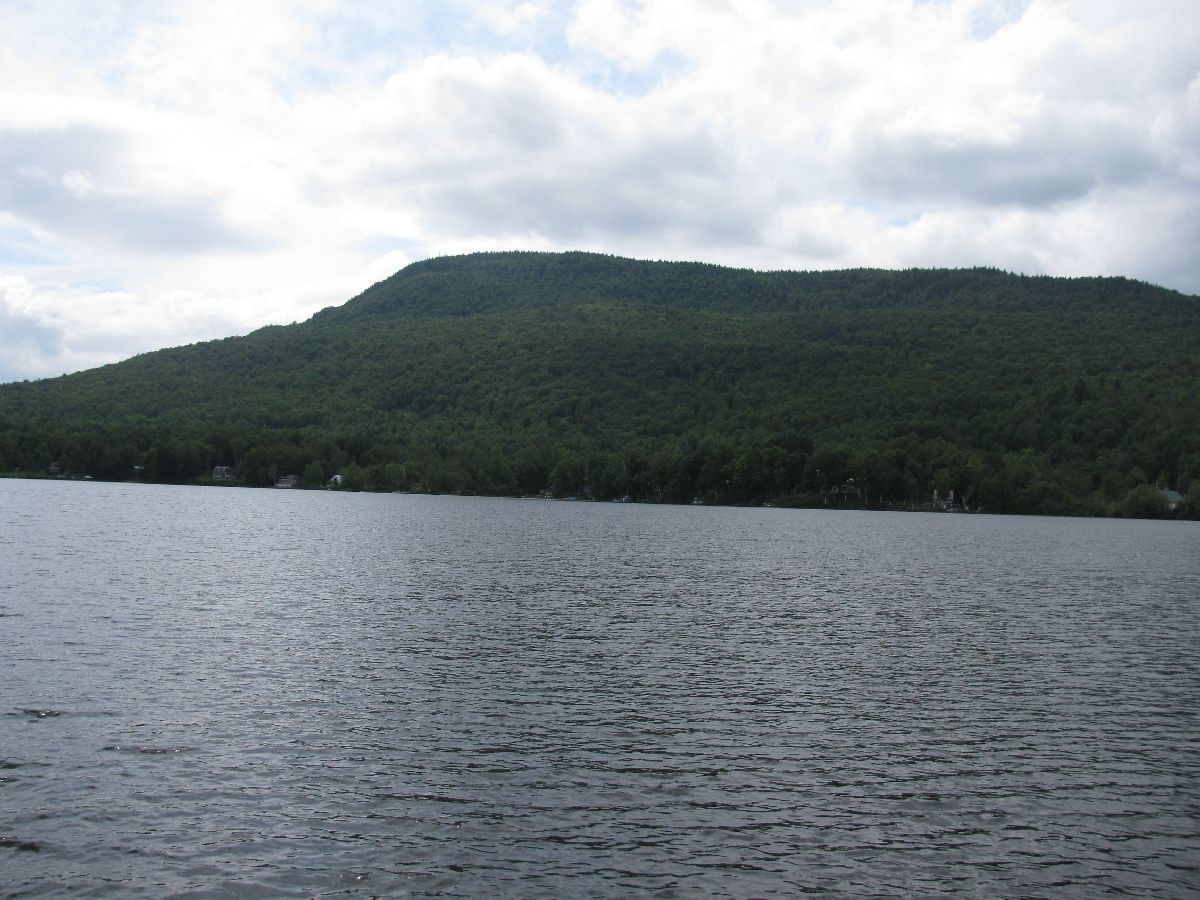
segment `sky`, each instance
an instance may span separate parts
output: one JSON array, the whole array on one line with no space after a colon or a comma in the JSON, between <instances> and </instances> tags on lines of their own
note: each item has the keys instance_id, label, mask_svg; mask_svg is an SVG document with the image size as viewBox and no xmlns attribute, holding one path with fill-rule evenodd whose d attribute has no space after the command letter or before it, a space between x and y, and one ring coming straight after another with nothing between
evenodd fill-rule
<instances>
[{"instance_id":1,"label":"sky","mask_svg":"<svg viewBox=\"0 0 1200 900\"><path fill-rule=\"evenodd\" d=\"M56 376L145 352L297 321L344 301L413 261L434 256L495 249L589 250L647 259L685 259L761 269L992 266L1033 275L1122 275L1200 295L1200 20L1194 0L442 0L382 3L371 0L0 0L0 382Z\"/></svg>"}]
</instances>

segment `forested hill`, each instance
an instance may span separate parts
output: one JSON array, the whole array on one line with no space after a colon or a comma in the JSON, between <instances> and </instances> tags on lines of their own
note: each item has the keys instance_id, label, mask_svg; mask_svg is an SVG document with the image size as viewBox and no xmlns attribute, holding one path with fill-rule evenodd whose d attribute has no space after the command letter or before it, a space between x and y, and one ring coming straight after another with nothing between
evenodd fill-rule
<instances>
[{"instance_id":1,"label":"forested hill","mask_svg":"<svg viewBox=\"0 0 1200 900\"><path fill-rule=\"evenodd\" d=\"M338 473L347 487L722 503L793 503L920 508L949 495L973 509L1052 513L1196 516L1200 500L1200 299L1125 279L1023 277L988 269L761 273L693 263L644 262L584 253L491 253L421 261L302 324L268 327L246 336L149 353L118 364L46 381L0 385L0 470L170 481L208 480L215 466L229 466L236 482L263 486L292 473L308 486L322 486ZM1188 498L1173 512L1160 488L1174 489Z\"/></svg>"}]
</instances>

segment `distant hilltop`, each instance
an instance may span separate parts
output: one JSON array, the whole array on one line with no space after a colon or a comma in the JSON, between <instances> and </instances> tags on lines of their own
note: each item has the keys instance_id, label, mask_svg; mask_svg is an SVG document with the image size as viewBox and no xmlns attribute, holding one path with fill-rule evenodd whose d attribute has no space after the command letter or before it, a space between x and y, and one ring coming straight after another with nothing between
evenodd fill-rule
<instances>
[{"instance_id":1,"label":"distant hilltop","mask_svg":"<svg viewBox=\"0 0 1200 900\"><path fill-rule=\"evenodd\" d=\"M306 322L139 356L117 364L45 381L0 385L0 472L80 477L230 484L555 496L654 502L775 504L1098 515L1197 516L1200 501L1200 299L1127 279L1026 277L991 269L803 272L758 272L698 263L648 262L588 253L482 253L416 262L341 306L323 310Z\"/></svg>"}]
</instances>

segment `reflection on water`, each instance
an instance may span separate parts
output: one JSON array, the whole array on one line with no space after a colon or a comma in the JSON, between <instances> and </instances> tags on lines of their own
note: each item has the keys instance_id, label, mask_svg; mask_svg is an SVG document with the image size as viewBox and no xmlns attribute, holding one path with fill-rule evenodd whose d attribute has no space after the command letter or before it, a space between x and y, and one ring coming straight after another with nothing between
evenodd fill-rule
<instances>
[{"instance_id":1,"label":"reflection on water","mask_svg":"<svg viewBox=\"0 0 1200 900\"><path fill-rule=\"evenodd\" d=\"M1200 528L1196 524L614 505L9 481L0 483L0 880L4 893L212 894L682 895L979 893L997 895L1130 893L1178 897L1199 890Z\"/></svg>"}]
</instances>

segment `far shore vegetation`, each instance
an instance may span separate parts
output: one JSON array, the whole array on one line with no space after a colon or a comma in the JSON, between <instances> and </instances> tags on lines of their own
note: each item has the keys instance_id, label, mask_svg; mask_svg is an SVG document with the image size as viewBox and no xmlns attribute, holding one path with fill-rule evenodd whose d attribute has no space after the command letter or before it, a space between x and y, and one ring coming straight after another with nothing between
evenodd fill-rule
<instances>
[{"instance_id":1,"label":"far shore vegetation","mask_svg":"<svg viewBox=\"0 0 1200 900\"><path fill-rule=\"evenodd\" d=\"M772 507L853 510L857 509L920 512L986 513L991 511L981 503L972 503L969 496L956 495L953 490L921 500L909 499L902 503L874 501L858 492L852 482L821 492L782 494L763 502L735 501L712 494L686 500L656 492L654 496L598 496L587 487L579 494L556 493L551 486L534 495L516 493L508 487L494 490L483 496L545 499L549 500L670 503L696 505L759 505ZM461 496L478 496L479 492L469 489L429 491L419 482L404 486L403 473L390 466L363 468L351 463L324 483L313 477L314 469L306 466L306 478L289 475L252 485L259 488L273 488L384 493L449 494ZM1082 512L1074 510L1057 514L1105 516L1123 518L1200 520L1200 485L1194 486L1185 497L1172 490L1144 485L1130 490L1121 501ZM148 481L139 470L122 482L129 483L157 483L199 486L248 487L253 486L232 476L198 475L186 481ZM63 473L59 470L35 472L17 471L0 472L0 478L97 482L95 476Z\"/></svg>"},{"instance_id":2,"label":"far shore vegetation","mask_svg":"<svg viewBox=\"0 0 1200 900\"><path fill-rule=\"evenodd\" d=\"M611 501L957 511L1200 519L1200 299L1125 279L1023 277L989 269L762 273L698 264L640 262L591 254L509 253L444 258L414 264L347 303L299 324L155 353L63 378L0 385L0 471L9 475L130 481L570 498Z\"/></svg>"}]
</instances>

